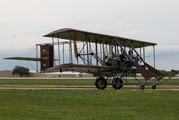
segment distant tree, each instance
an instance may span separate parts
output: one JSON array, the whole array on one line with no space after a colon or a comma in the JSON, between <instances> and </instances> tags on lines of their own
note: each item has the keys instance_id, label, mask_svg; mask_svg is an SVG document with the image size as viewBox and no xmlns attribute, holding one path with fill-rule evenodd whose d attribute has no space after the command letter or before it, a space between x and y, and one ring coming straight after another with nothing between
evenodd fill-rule
<instances>
[{"instance_id":1,"label":"distant tree","mask_svg":"<svg viewBox=\"0 0 179 120\"><path fill-rule=\"evenodd\" d=\"M177 74L178 74L178 71L173 69L172 68L171 72Z\"/></svg>"},{"instance_id":2,"label":"distant tree","mask_svg":"<svg viewBox=\"0 0 179 120\"><path fill-rule=\"evenodd\" d=\"M173 69L170 71L160 70L161 72L167 76L174 77L175 77L176 74L178 74L178 71Z\"/></svg>"},{"instance_id":3,"label":"distant tree","mask_svg":"<svg viewBox=\"0 0 179 120\"><path fill-rule=\"evenodd\" d=\"M20 66L15 66L12 72L13 76L15 73L16 75L19 74L20 76L21 78L22 76L23 75L28 75L29 76L30 75L29 70L30 69Z\"/></svg>"}]
</instances>

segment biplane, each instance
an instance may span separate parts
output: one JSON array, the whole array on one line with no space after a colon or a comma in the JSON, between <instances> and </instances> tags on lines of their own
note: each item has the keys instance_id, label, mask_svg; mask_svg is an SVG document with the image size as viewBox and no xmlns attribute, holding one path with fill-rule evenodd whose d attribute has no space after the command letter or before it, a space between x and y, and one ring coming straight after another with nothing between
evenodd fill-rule
<instances>
[{"instance_id":1,"label":"biplane","mask_svg":"<svg viewBox=\"0 0 179 120\"><path fill-rule=\"evenodd\" d=\"M99 89L106 89L107 85L111 85L115 89L121 89L125 85L140 85L141 90L145 89L145 85L152 85L152 89L156 89L156 86L170 79L170 78L164 81L159 81L166 76L156 69L155 68L155 47L156 43L154 43L137 40L116 36L109 35L90 32L68 28L63 28L65 29L60 29L49 33L42 37L48 37L52 38L52 44L44 44L39 46L41 46L40 50L41 54L40 58L36 57L37 58L21 58L17 57L5 58L8 59L14 59L29 60L37 61L41 61L41 72L52 71L57 71L61 72L68 71L85 73L97 73L97 77L94 85ZM145 62L145 47L150 47L148 46L153 46L154 60L154 67ZM146 81L144 82L140 81L137 77L136 73L140 73ZM132 83L128 81L127 76L134 77L136 82ZM131 52L137 54L134 58L135 60L127 53L127 50L131 51ZM131 63L124 61L124 57ZM58 45L57 50L53 46ZM58 62L58 65L54 65L55 62ZM143 48L143 58L141 53ZM55 56L59 56L56 60ZM69 51L65 51L66 48ZM138 49L141 51L138 53ZM57 51L57 54L54 53ZM57 40L57 42L54 41ZM64 57L67 56L67 58Z\"/></svg>"}]
</instances>

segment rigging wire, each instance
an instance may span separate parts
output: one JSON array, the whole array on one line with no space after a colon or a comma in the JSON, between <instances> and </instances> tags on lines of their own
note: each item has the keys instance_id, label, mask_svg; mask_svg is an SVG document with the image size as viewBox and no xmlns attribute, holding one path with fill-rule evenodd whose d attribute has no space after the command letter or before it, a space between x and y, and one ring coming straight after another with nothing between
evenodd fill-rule
<instances>
[{"instance_id":1,"label":"rigging wire","mask_svg":"<svg viewBox=\"0 0 179 120\"><path fill-rule=\"evenodd\" d=\"M34 46L31 47L25 51L21 54L18 56L25 56L32 52L34 50Z\"/></svg>"},{"instance_id":2,"label":"rigging wire","mask_svg":"<svg viewBox=\"0 0 179 120\"><path fill-rule=\"evenodd\" d=\"M33 47L30 47L28 50L22 53L20 56L26 56L27 58L30 58L31 55L33 54L34 50L36 50L33 45ZM28 64L25 64L22 60L17 60L20 61L22 63L27 66L29 67L29 65L30 65L30 68L32 68L33 70L35 70L35 67L29 61L26 60L28 62ZM30 64L28 65L28 64ZM35 55L35 54L34 54Z\"/></svg>"}]
</instances>

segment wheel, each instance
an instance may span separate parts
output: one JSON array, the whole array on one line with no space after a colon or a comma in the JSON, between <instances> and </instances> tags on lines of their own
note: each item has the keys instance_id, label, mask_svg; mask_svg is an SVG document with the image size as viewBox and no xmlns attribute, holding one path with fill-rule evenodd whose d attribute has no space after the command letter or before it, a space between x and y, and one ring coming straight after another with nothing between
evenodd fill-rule
<instances>
[{"instance_id":1,"label":"wheel","mask_svg":"<svg viewBox=\"0 0 179 120\"><path fill-rule=\"evenodd\" d=\"M154 85L153 84L152 89L156 89L156 86Z\"/></svg>"},{"instance_id":2,"label":"wheel","mask_svg":"<svg viewBox=\"0 0 179 120\"><path fill-rule=\"evenodd\" d=\"M118 78L115 78L112 82L112 83L116 83L121 84L123 83L122 79ZM114 89L121 89L123 86L124 85L112 85Z\"/></svg>"},{"instance_id":3,"label":"wheel","mask_svg":"<svg viewBox=\"0 0 179 120\"><path fill-rule=\"evenodd\" d=\"M97 88L100 89L105 89L107 85L107 82L105 78L101 77L95 80L97 81L95 83Z\"/></svg>"},{"instance_id":4,"label":"wheel","mask_svg":"<svg viewBox=\"0 0 179 120\"><path fill-rule=\"evenodd\" d=\"M143 90L146 88L144 86L140 86L140 89Z\"/></svg>"}]
</instances>

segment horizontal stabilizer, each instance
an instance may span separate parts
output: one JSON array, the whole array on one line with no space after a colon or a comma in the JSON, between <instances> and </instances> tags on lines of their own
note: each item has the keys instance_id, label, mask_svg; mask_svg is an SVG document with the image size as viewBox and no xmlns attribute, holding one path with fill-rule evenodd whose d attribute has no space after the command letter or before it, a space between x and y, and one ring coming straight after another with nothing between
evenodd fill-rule
<instances>
[{"instance_id":1,"label":"horizontal stabilizer","mask_svg":"<svg viewBox=\"0 0 179 120\"><path fill-rule=\"evenodd\" d=\"M142 67L138 64L132 61L132 62L134 65L139 71L146 80L147 80L153 77L156 77L156 75L152 73L151 72L146 70L146 69Z\"/></svg>"},{"instance_id":2,"label":"horizontal stabilizer","mask_svg":"<svg viewBox=\"0 0 179 120\"><path fill-rule=\"evenodd\" d=\"M34 61L40 61L40 58L34 58L22 57L7 57L9 58L5 58L3 59L16 60L21 60Z\"/></svg>"},{"instance_id":3,"label":"horizontal stabilizer","mask_svg":"<svg viewBox=\"0 0 179 120\"><path fill-rule=\"evenodd\" d=\"M157 75L156 79L159 80L163 78L164 77L166 77L166 75L165 75L151 66L145 62L143 63L146 65L150 72L155 73L153 74ZM158 77L159 77L159 78L158 79Z\"/></svg>"},{"instance_id":4,"label":"horizontal stabilizer","mask_svg":"<svg viewBox=\"0 0 179 120\"><path fill-rule=\"evenodd\" d=\"M41 58L35 58L21 57L7 57L9 58L5 58L3 59L14 60L20 60L33 61L41 61ZM58 59L54 59L54 61L58 61Z\"/></svg>"}]
</instances>

